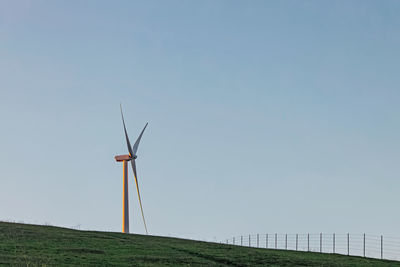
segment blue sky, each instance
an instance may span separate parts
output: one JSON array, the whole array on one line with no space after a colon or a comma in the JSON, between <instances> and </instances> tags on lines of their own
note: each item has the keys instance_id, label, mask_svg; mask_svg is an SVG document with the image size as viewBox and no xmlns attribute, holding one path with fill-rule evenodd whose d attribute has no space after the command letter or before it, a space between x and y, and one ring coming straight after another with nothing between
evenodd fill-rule
<instances>
[{"instance_id":1,"label":"blue sky","mask_svg":"<svg viewBox=\"0 0 400 267\"><path fill-rule=\"evenodd\" d=\"M220 240L236 235L252 233L341 232L400 235L398 205L400 142L400 76L398 72L400 65L400 3L395 1L66 1L0 1L0 219L71 227L79 224L85 229L120 231L122 216L122 167L112 157L126 152L118 104L123 103L129 136L134 140L148 120L149 125L143 137L137 162L144 209L150 233L208 240ZM132 178L130 183L131 230L144 234Z\"/></svg>"}]
</instances>

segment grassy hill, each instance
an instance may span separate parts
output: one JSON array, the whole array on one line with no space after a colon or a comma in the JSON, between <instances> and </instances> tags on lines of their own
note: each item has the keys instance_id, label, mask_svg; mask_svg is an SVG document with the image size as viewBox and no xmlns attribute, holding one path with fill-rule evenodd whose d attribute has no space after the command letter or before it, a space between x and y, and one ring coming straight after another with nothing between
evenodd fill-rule
<instances>
[{"instance_id":1,"label":"grassy hill","mask_svg":"<svg viewBox=\"0 0 400 267\"><path fill-rule=\"evenodd\" d=\"M299 252L242 247L172 238L104 232L81 231L49 226L42 226L0 222L0 265L35 266L91 265L100 266L173 266L181 265L206 266L299 266L400 266L399 262L372 259L331 254L323 254L308 252Z\"/></svg>"}]
</instances>

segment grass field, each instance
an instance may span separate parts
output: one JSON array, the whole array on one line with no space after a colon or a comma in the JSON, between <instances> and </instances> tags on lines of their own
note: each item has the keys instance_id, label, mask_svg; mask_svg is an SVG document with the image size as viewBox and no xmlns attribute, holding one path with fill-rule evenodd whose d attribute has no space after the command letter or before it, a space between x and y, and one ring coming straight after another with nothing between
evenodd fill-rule
<instances>
[{"instance_id":1,"label":"grass field","mask_svg":"<svg viewBox=\"0 0 400 267\"><path fill-rule=\"evenodd\" d=\"M308 252L300 252L251 248L203 242L172 238L105 232L83 231L54 227L0 222L0 265L29 266L57 266L74 265L113 266L176 266L180 265L201 266L400 266L400 262L372 259L331 254L323 254Z\"/></svg>"}]
</instances>

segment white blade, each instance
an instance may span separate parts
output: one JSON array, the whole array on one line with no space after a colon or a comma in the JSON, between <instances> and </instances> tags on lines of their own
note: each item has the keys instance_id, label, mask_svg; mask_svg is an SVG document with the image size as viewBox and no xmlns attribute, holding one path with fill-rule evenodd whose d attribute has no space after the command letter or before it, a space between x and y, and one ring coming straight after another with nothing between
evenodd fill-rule
<instances>
[{"instance_id":1,"label":"white blade","mask_svg":"<svg viewBox=\"0 0 400 267\"><path fill-rule=\"evenodd\" d=\"M121 113L123 124L125 134L128 150L129 153L131 157L133 157L133 153L132 149L128 136L124 120L124 118L122 110L122 105L120 105Z\"/></svg>"},{"instance_id":2,"label":"white blade","mask_svg":"<svg viewBox=\"0 0 400 267\"><path fill-rule=\"evenodd\" d=\"M147 122L146 124L139 136L135 143L133 147L133 155L136 155L140 141L145 130L148 124Z\"/></svg>"},{"instance_id":3,"label":"white blade","mask_svg":"<svg viewBox=\"0 0 400 267\"><path fill-rule=\"evenodd\" d=\"M144 223L146 234L148 234L146 223L143 211L141 199L139 188L137 176L136 170L136 166L135 159L132 159L131 161L133 173L134 173L135 180L136 186L137 191L140 205L142 217Z\"/></svg>"}]
</instances>

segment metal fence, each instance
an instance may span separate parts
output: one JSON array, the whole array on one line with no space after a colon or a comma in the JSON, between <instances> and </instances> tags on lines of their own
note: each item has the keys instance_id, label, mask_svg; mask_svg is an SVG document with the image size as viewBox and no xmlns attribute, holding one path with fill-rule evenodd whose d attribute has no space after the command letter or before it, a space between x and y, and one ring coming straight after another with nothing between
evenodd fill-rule
<instances>
[{"instance_id":1,"label":"metal fence","mask_svg":"<svg viewBox=\"0 0 400 267\"><path fill-rule=\"evenodd\" d=\"M236 236L225 240L223 243L234 245L262 248L299 251L306 251L324 253L332 253L348 255L383 259L400 260L400 238L380 235L360 234L328 234L324 233L314 234L276 234L260 234Z\"/></svg>"}]
</instances>

